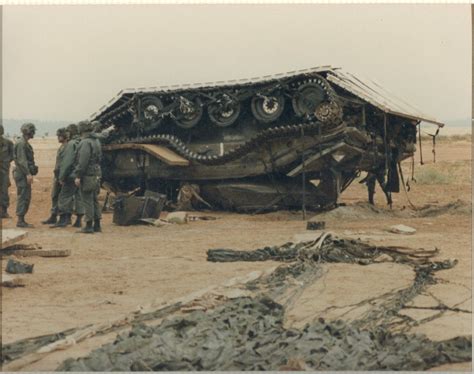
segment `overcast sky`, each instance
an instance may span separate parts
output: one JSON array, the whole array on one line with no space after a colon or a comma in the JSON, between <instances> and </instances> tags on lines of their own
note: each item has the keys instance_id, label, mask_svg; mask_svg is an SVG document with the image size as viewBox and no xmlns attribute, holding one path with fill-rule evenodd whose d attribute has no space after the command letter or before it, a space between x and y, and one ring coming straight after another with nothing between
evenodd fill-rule
<instances>
[{"instance_id":1,"label":"overcast sky","mask_svg":"<svg viewBox=\"0 0 474 374\"><path fill-rule=\"evenodd\" d=\"M78 120L86 118L107 102L122 88L214 81L258 76L322 65L340 66L351 72L374 79L424 112L442 121L471 117L471 5L183 5L161 5L135 6L5 6L3 12L3 118L33 118L45 120Z\"/></svg>"}]
</instances>

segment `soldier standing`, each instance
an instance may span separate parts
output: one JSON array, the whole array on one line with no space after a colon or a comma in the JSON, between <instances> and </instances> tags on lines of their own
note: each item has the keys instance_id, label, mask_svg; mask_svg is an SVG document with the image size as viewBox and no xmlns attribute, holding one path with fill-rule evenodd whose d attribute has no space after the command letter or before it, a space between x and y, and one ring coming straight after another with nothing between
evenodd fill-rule
<instances>
[{"instance_id":1,"label":"soldier standing","mask_svg":"<svg viewBox=\"0 0 474 374\"><path fill-rule=\"evenodd\" d=\"M57 215L59 214L58 207L58 200L61 189L61 185L59 182L59 178L60 164L62 159L64 155L64 150L66 146L68 135L65 127L58 129L56 134L60 145L57 151L56 158L51 195L52 203L51 213L50 217L46 220L41 222L44 224L55 224L57 221Z\"/></svg>"},{"instance_id":2,"label":"soldier standing","mask_svg":"<svg viewBox=\"0 0 474 374\"><path fill-rule=\"evenodd\" d=\"M0 178L1 198L0 196L1 204L1 218L11 218L8 214L9 200L8 189L11 184L9 175L10 173L10 164L13 159L14 151L14 145L12 141L8 139L4 136L4 128L2 124L0 124L0 152L1 157L0 174Z\"/></svg>"},{"instance_id":3,"label":"soldier standing","mask_svg":"<svg viewBox=\"0 0 474 374\"><path fill-rule=\"evenodd\" d=\"M33 176L38 173L38 168L35 163L33 149L29 142L30 139L34 138L36 129L33 123L26 123L21 126L22 138L14 145L14 159L16 167L13 174L17 188L17 199L16 214L18 218L17 227L31 228L34 226L25 222L25 215L27 214L30 204L33 179Z\"/></svg>"},{"instance_id":4,"label":"soldier standing","mask_svg":"<svg viewBox=\"0 0 474 374\"><path fill-rule=\"evenodd\" d=\"M93 126L91 122L87 121L83 121L78 124L81 141L78 146L76 158L76 166L73 173L75 185L80 188L85 212L86 226L80 231L83 233L92 233L101 231L100 221L101 219L101 213L98 201L98 192L100 189L100 178L101 174L100 163L102 157L102 153L100 143L93 135Z\"/></svg>"},{"instance_id":5,"label":"soldier standing","mask_svg":"<svg viewBox=\"0 0 474 374\"><path fill-rule=\"evenodd\" d=\"M58 180L61 186L61 190L58 199L58 208L60 216L59 222L56 223L53 227L65 227L71 223L71 217L75 204L76 206L76 211L77 217L73 227L81 227L81 221L83 214L83 206L80 192L74 183L74 178L72 175L74 169L77 150L80 142L80 138L78 134L78 130L76 124L71 124L66 129L70 138L64 150L64 154L60 163Z\"/></svg>"}]
</instances>

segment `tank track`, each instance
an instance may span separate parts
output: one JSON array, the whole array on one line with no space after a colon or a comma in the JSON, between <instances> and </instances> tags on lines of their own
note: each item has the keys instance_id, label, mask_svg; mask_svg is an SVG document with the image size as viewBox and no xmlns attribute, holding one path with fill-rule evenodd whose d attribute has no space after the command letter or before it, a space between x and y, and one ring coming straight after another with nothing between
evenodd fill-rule
<instances>
[{"instance_id":1,"label":"tank track","mask_svg":"<svg viewBox=\"0 0 474 374\"><path fill-rule=\"evenodd\" d=\"M292 101L300 94L297 87L303 87L307 85L319 86L326 96L326 99L316 112L317 119L324 122L334 119L334 113L337 113L338 118L342 116L342 107L338 96L333 88L324 77L316 73L302 73L291 76L287 76L283 78L272 76L264 80L237 84L231 81L220 84L198 87L178 87L172 90L166 90L158 88L156 91L148 92L135 92L132 97L122 96L118 102L114 104L115 108L101 113L94 118L102 123L102 129L115 124L127 115L132 115L135 120L127 125L122 124L120 127L128 131L137 126L136 118L140 117L137 108L139 107L138 103L141 99L152 96L158 98L165 96L171 99L176 103L181 94L189 93L204 98L201 106L205 106L209 109L213 105L209 98L213 95L219 95L232 92L233 93L240 92L249 97L255 97L262 90L270 92L274 90L281 91L280 97L287 96L293 104L294 109L296 104ZM162 119L168 116L175 119L176 109L178 105L176 104L173 109L159 113L158 117ZM157 130L152 128L144 131L149 133ZM329 114L333 114L331 118L327 118ZM169 109L174 105L168 105ZM249 90L246 94L244 90ZM240 106L240 100L237 104Z\"/></svg>"},{"instance_id":2,"label":"tank track","mask_svg":"<svg viewBox=\"0 0 474 374\"><path fill-rule=\"evenodd\" d=\"M114 142L116 144L134 143L143 144L158 144L167 146L186 159L192 161L205 165L220 165L237 159L242 157L257 147L270 140L286 137L291 135L296 136L303 134L306 135L316 135L325 130L325 134L321 134L325 139L329 139L342 133L345 127L345 122L340 122L335 128L327 129L328 125L321 122L306 123L276 127L264 130L244 143L229 150L222 155L201 155L189 149L184 142L176 136L168 134L160 134L127 138Z\"/></svg>"}]
</instances>

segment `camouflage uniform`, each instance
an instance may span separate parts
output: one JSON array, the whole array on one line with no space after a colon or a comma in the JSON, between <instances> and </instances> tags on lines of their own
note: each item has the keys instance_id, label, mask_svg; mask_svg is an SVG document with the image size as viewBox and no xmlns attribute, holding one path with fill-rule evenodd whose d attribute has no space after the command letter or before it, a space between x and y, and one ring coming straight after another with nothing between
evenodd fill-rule
<instances>
[{"instance_id":1,"label":"camouflage uniform","mask_svg":"<svg viewBox=\"0 0 474 374\"><path fill-rule=\"evenodd\" d=\"M55 165L53 172L53 178L51 194L52 204L51 212L51 216L46 220L41 222L44 224L55 224L59 213L58 202L60 192L62 187L59 182L59 178L60 164L62 159L64 155L64 150L66 145L67 135L65 127L57 130L58 140L61 144L58 149L56 154L56 158Z\"/></svg>"},{"instance_id":2,"label":"camouflage uniform","mask_svg":"<svg viewBox=\"0 0 474 374\"><path fill-rule=\"evenodd\" d=\"M56 226L63 227L67 226L75 207L75 212L78 217L74 226L79 228L81 225L81 218L84 213L79 189L74 184L73 170L75 165L75 160L78 147L80 140L79 136L75 133L73 133L64 150L64 154L61 161L59 170L60 170L58 178L62 186L58 201L59 212L63 220ZM67 128L70 132L71 125Z\"/></svg>"},{"instance_id":3,"label":"camouflage uniform","mask_svg":"<svg viewBox=\"0 0 474 374\"><path fill-rule=\"evenodd\" d=\"M28 183L28 177L31 177L37 174L38 170L34 160L34 152L28 140L34 136L35 128L33 124L26 124L22 126L22 131L23 135L14 147L14 159L16 167L13 173L17 188L17 201L16 214L18 217L17 227L33 227L24 221L24 217L27 213L31 202L31 184Z\"/></svg>"},{"instance_id":4,"label":"camouflage uniform","mask_svg":"<svg viewBox=\"0 0 474 374\"><path fill-rule=\"evenodd\" d=\"M53 186L51 195L52 201L52 206L51 213L56 215L59 213L58 206L58 201L61 189L61 185L58 178L59 176L59 170L60 170L59 166L61 161L64 154L65 146L65 144L61 144L57 152L55 165L54 172Z\"/></svg>"},{"instance_id":5,"label":"camouflage uniform","mask_svg":"<svg viewBox=\"0 0 474 374\"><path fill-rule=\"evenodd\" d=\"M91 133L93 128L90 122L81 122L79 126L82 138L77 150L75 168L73 172L74 177L80 179L80 188L85 212L86 226L81 232L90 233L96 231L100 231L100 222L101 216L100 207L98 201L98 192L100 189L100 178L101 174L100 163L102 157L102 153L100 143ZM92 226L93 221L97 227L95 231Z\"/></svg>"},{"instance_id":6,"label":"camouflage uniform","mask_svg":"<svg viewBox=\"0 0 474 374\"><path fill-rule=\"evenodd\" d=\"M14 153L14 146L12 141L8 139L3 136L4 132L3 125L0 125L0 155L1 159L0 172L0 188L1 218L10 218L7 211L9 206L10 201L9 200L8 189L11 184L9 174L10 176L10 164L13 159Z\"/></svg>"}]
</instances>

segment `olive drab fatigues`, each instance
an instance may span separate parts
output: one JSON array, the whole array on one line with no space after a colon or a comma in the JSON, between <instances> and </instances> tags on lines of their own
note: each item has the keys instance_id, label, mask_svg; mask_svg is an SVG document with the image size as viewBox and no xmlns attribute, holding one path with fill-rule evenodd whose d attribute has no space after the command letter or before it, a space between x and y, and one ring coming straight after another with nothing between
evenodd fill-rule
<instances>
[{"instance_id":1,"label":"olive drab fatigues","mask_svg":"<svg viewBox=\"0 0 474 374\"><path fill-rule=\"evenodd\" d=\"M17 188L17 200L16 215L22 217L28 212L31 200L31 193L32 189L30 184L27 183L27 176L32 175L33 176L37 174L38 170L37 166L35 165L33 149L23 136L14 146L14 159L16 168L13 174Z\"/></svg>"},{"instance_id":2,"label":"olive drab fatigues","mask_svg":"<svg viewBox=\"0 0 474 374\"><path fill-rule=\"evenodd\" d=\"M80 215L84 214L84 210L81 195L79 190L74 183L74 178L72 174L74 170L75 163L78 146L81 140L78 136L75 136L66 144L63 157L60 164L59 181L63 183L58 200L59 214L71 214L74 209L76 214Z\"/></svg>"},{"instance_id":3,"label":"olive drab fatigues","mask_svg":"<svg viewBox=\"0 0 474 374\"><path fill-rule=\"evenodd\" d=\"M80 178L81 181L80 188L83 201L86 222L91 222L95 220L100 219L101 215L100 208L98 201L98 192L100 188L100 178L101 174L100 163L102 156L100 142L91 135L87 135L79 144L76 157L76 166L73 173L75 178Z\"/></svg>"},{"instance_id":4,"label":"olive drab fatigues","mask_svg":"<svg viewBox=\"0 0 474 374\"><path fill-rule=\"evenodd\" d=\"M54 176L51 194L52 203L51 214L55 215L59 214L59 210L58 203L60 192L62 187L59 181L60 166L62 159L64 155L64 151L66 146L65 144L61 144L57 152L56 156L56 160L54 170Z\"/></svg>"},{"instance_id":5,"label":"olive drab fatigues","mask_svg":"<svg viewBox=\"0 0 474 374\"><path fill-rule=\"evenodd\" d=\"M9 206L10 201L9 200L8 189L11 184L10 181L10 164L14 157L14 145L12 141L6 138L2 135L0 138L0 153L1 161L0 168L0 199L2 215L6 213Z\"/></svg>"}]
</instances>

